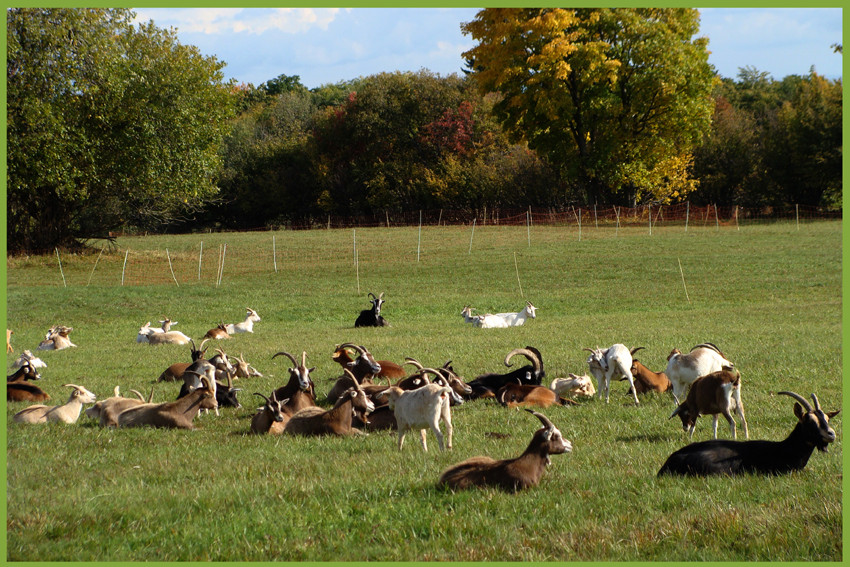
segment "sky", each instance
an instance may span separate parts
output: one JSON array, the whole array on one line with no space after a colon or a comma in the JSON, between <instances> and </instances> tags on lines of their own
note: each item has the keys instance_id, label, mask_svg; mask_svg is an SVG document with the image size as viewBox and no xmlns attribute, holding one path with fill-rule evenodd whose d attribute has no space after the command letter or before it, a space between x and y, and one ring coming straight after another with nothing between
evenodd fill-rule
<instances>
[{"instance_id":1,"label":"sky","mask_svg":"<svg viewBox=\"0 0 850 567\"><path fill-rule=\"evenodd\" d=\"M227 62L224 72L227 79L258 85L282 74L299 76L302 84L311 88L384 72L429 70L442 76L461 72L464 62L461 54L475 44L460 31L460 24L474 18L478 8L136 8L138 22L152 20L159 28L175 28L180 42L197 46L202 54ZM842 42L842 10L838 8L701 8L700 36L709 37L710 62L721 76L735 78L742 67L754 67L778 80L790 74L807 75L813 66L818 73L833 79L841 78L842 59L830 46Z\"/></svg>"}]
</instances>

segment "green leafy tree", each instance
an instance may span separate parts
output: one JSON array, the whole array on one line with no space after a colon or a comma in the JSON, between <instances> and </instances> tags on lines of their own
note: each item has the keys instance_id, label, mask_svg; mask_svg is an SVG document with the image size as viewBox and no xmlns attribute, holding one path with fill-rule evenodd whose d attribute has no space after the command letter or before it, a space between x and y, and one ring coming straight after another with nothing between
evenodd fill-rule
<instances>
[{"instance_id":1,"label":"green leafy tree","mask_svg":"<svg viewBox=\"0 0 850 567\"><path fill-rule=\"evenodd\" d=\"M223 83L220 62L178 42L173 31L160 30L152 24L132 25L133 12L125 9L50 9L18 8L7 10L8 250L45 250L57 245L74 246L87 237L103 236L108 231L128 224L152 230L200 208L217 194L213 181L220 165L218 147L232 115L233 88Z\"/></svg>"},{"instance_id":2,"label":"green leafy tree","mask_svg":"<svg viewBox=\"0 0 850 567\"><path fill-rule=\"evenodd\" d=\"M691 150L709 129L712 108L711 91L713 76L709 64L706 38L692 39L698 31L699 13L692 9L484 9L461 29L479 43L465 54L482 90L501 92L502 100L493 108L514 141L527 140L530 147L546 155L550 162L562 167L564 178L576 184L588 202L646 198L665 201L673 195L660 180L682 178L682 163L689 163ZM692 184L677 183L679 196L688 191Z\"/></svg>"}]
</instances>

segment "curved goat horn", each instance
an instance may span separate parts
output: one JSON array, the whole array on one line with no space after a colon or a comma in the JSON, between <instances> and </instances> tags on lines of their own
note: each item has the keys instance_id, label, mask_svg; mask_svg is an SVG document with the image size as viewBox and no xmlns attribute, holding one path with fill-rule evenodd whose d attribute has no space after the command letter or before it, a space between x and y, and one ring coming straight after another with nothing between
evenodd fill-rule
<instances>
[{"instance_id":1,"label":"curved goat horn","mask_svg":"<svg viewBox=\"0 0 850 567\"><path fill-rule=\"evenodd\" d=\"M630 353L632 356L638 351L642 349L645 349L645 347L636 347L630 351Z\"/></svg>"},{"instance_id":2,"label":"curved goat horn","mask_svg":"<svg viewBox=\"0 0 850 567\"><path fill-rule=\"evenodd\" d=\"M551 429L556 429L555 425L544 415L542 414L527 408L525 410L538 418L543 424L546 428Z\"/></svg>"},{"instance_id":3,"label":"curved goat horn","mask_svg":"<svg viewBox=\"0 0 850 567\"><path fill-rule=\"evenodd\" d=\"M373 298L373 299L377 299L373 293L371 292L369 292L368 295L369 296Z\"/></svg>"},{"instance_id":4,"label":"curved goat horn","mask_svg":"<svg viewBox=\"0 0 850 567\"><path fill-rule=\"evenodd\" d=\"M506 357L504 362L507 367L511 366L509 363L511 358L516 354L521 354L527 358L531 363L536 373L539 373L542 367L542 362L534 352L527 348L518 348L511 351Z\"/></svg>"},{"instance_id":5,"label":"curved goat horn","mask_svg":"<svg viewBox=\"0 0 850 567\"><path fill-rule=\"evenodd\" d=\"M799 395L793 392L785 391L781 391L777 393L787 395L793 398L799 402L807 412L812 412L813 408L806 399Z\"/></svg>"},{"instance_id":6,"label":"curved goat horn","mask_svg":"<svg viewBox=\"0 0 850 567\"><path fill-rule=\"evenodd\" d=\"M306 351L302 351L302 361L301 365L302 367L306 368Z\"/></svg>"},{"instance_id":7,"label":"curved goat horn","mask_svg":"<svg viewBox=\"0 0 850 567\"><path fill-rule=\"evenodd\" d=\"M812 392L811 397L815 405L814 408L817 411L821 411L821 408L818 400L815 394L813 393Z\"/></svg>"},{"instance_id":8,"label":"curved goat horn","mask_svg":"<svg viewBox=\"0 0 850 567\"><path fill-rule=\"evenodd\" d=\"M409 364L415 366L418 370L422 370L423 369L423 365L416 359L411 357L405 357L405 364Z\"/></svg>"},{"instance_id":9,"label":"curved goat horn","mask_svg":"<svg viewBox=\"0 0 850 567\"><path fill-rule=\"evenodd\" d=\"M581 350L587 351L593 353L597 352L596 351L590 348L589 348L586 347Z\"/></svg>"},{"instance_id":10,"label":"curved goat horn","mask_svg":"<svg viewBox=\"0 0 850 567\"><path fill-rule=\"evenodd\" d=\"M283 351L274 354L272 358L272 359L280 355L283 355L287 357L292 361L293 365L297 367L298 365L297 361L295 359L292 355L287 352Z\"/></svg>"},{"instance_id":11,"label":"curved goat horn","mask_svg":"<svg viewBox=\"0 0 850 567\"><path fill-rule=\"evenodd\" d=\"M202 350L204 346L204 344L210 340L211 339L207 338L202 341L200 345L196 350Z\"/></svg>"},{"instance_id":12,"label":"curved goat horn","mask_svg":"<svg viewBox=\"0 0 850 567\"><path fill-rule=\"evenodd\" d=\"M257 392L254 392L253 395L256 395L261 397L265 400L267 404L270 404L271 402L265 395Z\"/></svg>"},{"instance_id":13,"label":"curved goat horn","mask_svg":"<svg viewBox=\"0 0 850 567\"><path fill-rule=\"evenodd\" d=\"M356 350L362 355L363 355L365 350L366 350L363 346L359 346L352 343L345 343L336 348L340 349L347 348L351 348Z\"/></svg>"}]
</instances>

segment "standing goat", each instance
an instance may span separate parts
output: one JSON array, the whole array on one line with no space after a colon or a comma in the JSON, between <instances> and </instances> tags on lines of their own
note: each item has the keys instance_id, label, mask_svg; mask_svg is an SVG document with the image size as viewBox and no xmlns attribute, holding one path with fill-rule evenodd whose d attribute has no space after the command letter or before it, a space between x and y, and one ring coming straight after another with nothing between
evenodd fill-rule
<instances>
[{"instance_id":1,"label":"standing goat","mask_svg":"<svg viewBox=\"0 0 850 567\"><path fill-rule=\"evenodd\" d=\"M405 390L396 386L391 386L379 395L387 398L389 406L394 414L398 430L398 448L402 449L405 436L408 431L419 430L423 450L427 452L426 428L430 428L436 437L441 451L445 450L443 440L443 435L438 424L441 419L446 425L446 447L451 450L453 427L451 421L450 403L451 387L433 383L429 383L412 390ZM436 369L424 368L420 372L433 374L441 378L443 377Z\"/></svg>"},{"instance_id":2,"label":"standing goat","mask_svg":"<svg viewBox=\"0 0 850 567\"><path fill-rule=\"evenodd\" d=\"M237 333L253 333L253 326L255 322L261 321L261 319L255 310L246 307L247 311L245 320L239 323L233 324L228 324L224 325L224 329L229 336Z\"/></svg>"},{"instance_id":3,"label":"standing goat","mask_svg":"<svg viewBox=\"0 0 850 567\"><path fill-rule=\"evenodd\" d=\"M75 423L79 417L83 405L96 402L96 396L84 387L72 384L66 384L63 386L73 388L71 395L65 404L57 406L36 405L30 406L14 415L13 420L20 423L41 423L52 422Z\"/></svg>"},{"instance_id":4,"label":"standing goat","mask_svg":"<svg viewBox=\"0 0 850 567\"><path fill-rule=\"evenodd\" d=\"M723 440L710 440L690 444L672 453L659 471L657 475L693 475L697 476L721 474L732 475L745 473L782 474L804 469L815 447L822 452L827 452L828 446L837 437L829 422L840 410L826 413L822 410L815 394L810 394L815 406L813 408L804 397L792 392L784 391L778 393L795 398L794 413L799 421L787 438L782 441L751 440L747 441Z\"/></svg>"},{"instance_id":5,"label":"standing goat","mask_svg":"<svg viewBox=\"0 0 850 567\"><path fill-rule=\"evenodd\" d=\"M369 292L370 301L372 305L371 309L362 310L356 319L354 327L380 327L389 326L389 323L381 315L381 309L384 302L383 298L384 292L382 292L376 297L373 293Z\"/></svg>"},{"instance_id":6,"label":"standing goat","mask_svg":"<svg viewBox=\"0 0 850 567\"><path fill-rule=\"evenodd\" d=\"M717 440L717 430L718 414L722 414L729 423L732 438L736 440L736 425L731 413L733 408L741 419L746 439L748 436L748 429L740 396L741 382L740 372L730 367L726 367L722 370L703 376L693 382L685 400L671 413L671 419L677 415L681 418L683 429L689 433L689 437L693 436L697 419L701 415L713 415L713 438Z\"/></svg>"},{"instance_id":7,"label":"standing goat","mask_svg":"<svg viewBox=\"0 0 850 567\"><path fill-rule=\"evenodd\" d=\"M683 399L689 386L699 377L721 370L725 367L735 367L716 346L710 343L703 343L693 347L688 354L683 354L677 349L673 349L668 357L668 362L665 372L673 387L673 395L677 402Z\"/></svg>"},{"instance_id":8,"label":"standing goat","mask_svg":"<svg viewBox=\"0 0 850 567\"><path fill-rule=\"evenodd\" d=\"M550 420L540 413L525 409L541 421L544 427L536 431L530 443L522 455L514 459L496 460L486 456L473 457L450 467L443 472L438 482L438 486L445 486L453 490L465 489L477 486L492 486L508 491L515 492L538 484L546 467L551 463L549 455L570 452L572 448L571 442L563 438L561 433Z\"/></svg>"},{"instance_id":9,"label":"standing goat","mask_svg":"<svg viewBox=\"0 0 850 567\"><path fill-rule=\"evenodd\" d=\"M604 396L606 403L609 403L610 381L624 377L628 380L636 406L639 402L635 390L633 377L631 373L633 354L644 347L637 347L631 350L621 344L615 344L605 350L597 348L593 349L587 348L583 349L591 353L587 360L590 372L596 377L599 384L598 394L600 399Z\"/></svg>"}]
</instances>

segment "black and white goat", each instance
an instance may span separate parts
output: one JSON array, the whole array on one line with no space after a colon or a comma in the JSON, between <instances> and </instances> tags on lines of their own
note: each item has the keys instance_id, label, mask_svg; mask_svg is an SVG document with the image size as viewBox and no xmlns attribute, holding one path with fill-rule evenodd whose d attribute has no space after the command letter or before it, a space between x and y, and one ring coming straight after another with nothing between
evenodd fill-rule
<instances>
[{"instance_id":1,"label":"black and white goat","mask_svg":"<svg viewBox=\"0 0 850 567\"><path fill-rule=\"evenodd\" d=\"M382 291L377 297L371 291L368 295L371 297L370 301L373 306L369 309L361 311L356 320L354 326L357 327L380 327L389 326L389 323L381 315L381 307L384 302L383 297L384 293Z\"/></svg>"},{"instance_id":2,"label":"black and white goat","mask_svg":"<svg viewBox=\"0 0 850 567\"><path fill-rule=\"evenodd\" d=\"M803 397L793 392L783 391L778 393L790 396L796 400L794 411L798 422L788 437L782 441L751 440L747 441L723 440L711 440L689 444L670 455L657 475L733 475L745 473L782 474L803 469L815 448L826 453L828 446L837 436L828 421L841 411L823 412L815 394L811 394L814 407Z\"/></svg>"},{"instance_id":3,"label":"black and white goat","mask_svg":"<svg viewBox=\"0 0 850 567\"><path fill-rule=\"evenodd\" d=\"M529 346L518 348L511 351L506 357L504 362L506 366L510 367L510 359L517 354L523 354L532 364L523 366L505 374L490 373L481 375L466 384L473 389L469 399L484 397L492 397L499 389L507 384L514 383L540 385L542 380L545 376L545 371L543 365L542 356L536 348Z\"/></svg>"}]
</instances>

